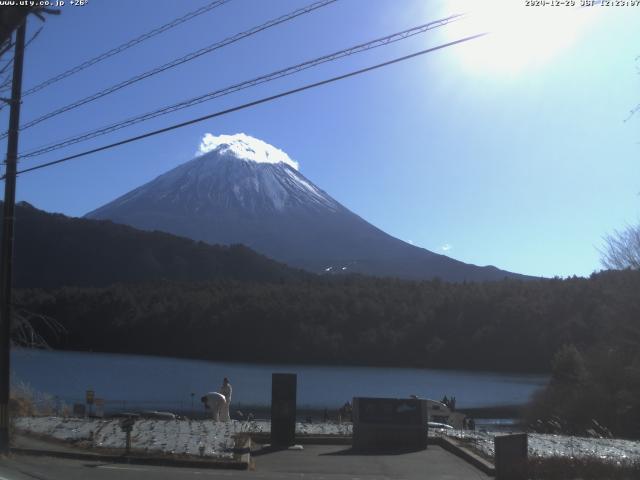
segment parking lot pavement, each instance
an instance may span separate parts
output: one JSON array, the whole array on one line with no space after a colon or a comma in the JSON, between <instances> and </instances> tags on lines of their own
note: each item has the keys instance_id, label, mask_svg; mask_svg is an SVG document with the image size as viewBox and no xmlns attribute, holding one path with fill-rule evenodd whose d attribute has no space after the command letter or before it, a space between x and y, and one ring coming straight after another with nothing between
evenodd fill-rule
<instances>
[{"instance_id":1,"label":"parking lot pavement","mask_svg":"<svg viewBox=\"0 0 640 480\"><path fill-rule=\"evenodd\" d=\"M474 480L490 478L472 466L437 446L429 446L428 450L408 453L371 455L353 453L349 446L327 445L305 445L303 450L258 450L252 453L256 468L251 471L218 470L119 464L58 458L15 455L0 460L0 480L132 480L173 480L207 478L228 479L235 476L238 480L250 479L259 480L299 480L302 476L306 480L381 480L385 479L404 480Z\"/></svg>"},{"instance_id":2,"label":"parking lot pavement","mask_svg":"<svg viewBox=\"0 0 640 480\"><path fill-rule=\"evenodd\" d=\"M447 480L474 480L491 478L466 462L437 446L431 446L426 450L407 453L385 454L365 454L353 452L349 446L325 445L304 445L304 450L256 451L251 454L255 464L255 473L265 474L268 479L270 474L304 474L305 478L322 479L334 479L341 478L374 480L390 478L394 479Z\"/></svg>"}]
</instances>

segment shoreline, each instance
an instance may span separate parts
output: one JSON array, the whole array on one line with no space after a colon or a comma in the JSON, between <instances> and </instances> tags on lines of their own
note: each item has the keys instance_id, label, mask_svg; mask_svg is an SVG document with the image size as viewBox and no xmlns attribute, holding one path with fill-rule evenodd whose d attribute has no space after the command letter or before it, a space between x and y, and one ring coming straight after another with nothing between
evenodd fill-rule
<instances>
[{"instance_id":1,"label":"shoreline","mask_svg":"<svg viewBox=\"0 0 640 480\"><path fill-rule=\"evenodd\" d=\"M240 421L252 413L254 418L270 418L271 373L279 371L290 371L298 375L297 416L300 421L338 420L338 409L354 397L408 398L412 394L437 401L444 395L458 397L458 411L475 418L519 418L534 392L543 386L546 378L495 373L470 373L430 369L381 369L364 367L291 365L287 367L265 364L195 361L171 357L155 357L70 351L46 351L34 349L13 349L12 389L22 389L38 408L46 412L67 413L77 404L85 404L85 391L92 391L101 401L106 416L125 412L166 411L190 418L204 418L206 414L200 401L201 392L214 390L211 379L230 377L239 395L233 397L230 414ZM114 367L125 374L115 377L111 374Z\"/></svg>"},{"instance_id":2,"label":"shoreline","mask_svg":"<svg viewBox=\"0 0 640 480\"><path fill-rule=\"evenodd\" d=\"M484 407L478 407L462 408L455 410L458 412L463 413L470 417L484 419L522 419L524 411L528 405L506 405L500 405Z\"/></svg>"},{"instance_id":3,"label":"shoreline","mask_svg":"<svg viewBox=\"0 0 640 480\"><path fill-rule=\"evenodd\" d=\"M522 413L525 406L510 405L464 408L452 412L452 416L468 416L480 421L485 420L514 420L510 425L520 425L522 420ZM297 407L296 412L296 421L303 423L335 423L344 422L350 420L338 417L338 407L331 408L313 407ZM255 421L271 421L271 407L267 405L243 405L235 406L232 402L230 412L232 420L242 421L246 420L248 415L252 414ZM130 409L126 412L137 413L156 411L173 413L181 418L196 420L205 420L210 418L210 414L200 409L193 411L191 409L159 410L145 409ZM125 412L120 410L113 412L105 412L104 419L114 418ZM237 412L242 412L242 416ZM94 416L90 418L98 418Z\"/></svg>"}]
</instances>

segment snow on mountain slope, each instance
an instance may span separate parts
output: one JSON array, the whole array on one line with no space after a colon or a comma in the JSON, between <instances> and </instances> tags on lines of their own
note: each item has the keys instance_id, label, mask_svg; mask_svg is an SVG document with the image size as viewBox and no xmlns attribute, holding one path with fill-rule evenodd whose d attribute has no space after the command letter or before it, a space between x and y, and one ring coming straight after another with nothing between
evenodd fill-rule
<instances>
[{"instance_id":1,"label":"snow on mountain slope","mask_svg":"<svg viewBox=\"0 0 640 480\"><path fill-rule=\"evenodd\" d=\"M287 208L297 207L324 208L334 211L340 207L338 203L303 177L293 166L297 165L291 161L275 161L273 155L269 161L258 160L252 152L241 151L245 146L244 142L236 142L229 144L223 143L216 148L158 177L154 180L136 189L111 203L106 210L123 207L139 201L148 202L167 206L171 205L183 207L184 213L204 213L220 207L244 209L249 212L256 212L272 210L282 211ZM104 209L99 209L87 216L97 216Z\"/></svg>"},{"instance_id":2,"label":"snow on mountain slope","mask_svg":"<svg viewBox=\"0 0 640 480\"><path fill-rule=\"evenodd\" d=\"M493 267L477 267L416 247L390 236L351 212L298 172L298 164L284 152L262 141L244 134L215 136L208 133L203 139L196 157L117 199L87 214L89 218L106 219L148 230L160 230L211 243L231 244L242 243L272 258L319 273L353 272L418 279L438 277L447 280L493 280L516 275Z\"/></svg>"}]
</instances>

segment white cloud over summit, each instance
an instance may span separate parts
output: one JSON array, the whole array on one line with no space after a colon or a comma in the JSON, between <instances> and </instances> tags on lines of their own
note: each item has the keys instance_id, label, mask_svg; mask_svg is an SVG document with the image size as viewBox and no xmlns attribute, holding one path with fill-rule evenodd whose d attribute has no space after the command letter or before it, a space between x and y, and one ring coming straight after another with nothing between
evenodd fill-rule
<instances>
[{"instance_id":1,"label":"white cloud over summit","mask_svg":"<svg viewBox=\"0 0 640 480\"><path fill-rule=\"evenodd\" d=\"M297 162L293 160L283 151L263 141L240 132L234 135L214 135L210 133L206 133L203 137L196 155L202 155L212 151L217 150L223 154L230 154L239 159L259 163L272 163L270 164L285 163L298 171L299 166Z\"/></svg>"}]
</instances>

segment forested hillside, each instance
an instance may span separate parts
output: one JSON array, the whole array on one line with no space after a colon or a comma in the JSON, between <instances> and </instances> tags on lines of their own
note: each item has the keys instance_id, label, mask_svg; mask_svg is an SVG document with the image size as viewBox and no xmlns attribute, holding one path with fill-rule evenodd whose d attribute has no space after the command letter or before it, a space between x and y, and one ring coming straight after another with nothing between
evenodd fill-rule
<instances>
[{"instance_id":1,"label":"forested hillside","mask_svg":"<svg viewBox=\"0 0 640 480\"><path fill-rule=\"evenodd\" d=\"M105 286L118 282L136 282L162 279L183 281L225 279L261 281L278 281L287 279L304 278L309 274L293 269L258 254L244 246L215 246L159 232L146 232L107 221L86 220L48 213L37 209L26 203L19 203L16 209L14 279L16 287Z\"/></svg>"},{"instance_id":2,"label":"forested hillside","mask_svg":"<svg viewBox=\"0 0 640 480\"><path fill-rule=\"evenodd\" d=\"M165 355L219 360L392 365L541 372L549 371L554 354L565 344L573 344L583 351L595 348L637 348L640 344L640 271L603 272L588 279L579 278L522 282L509 280L487 283L450 284L438 281L415 282L363 277L310 277L304 280L266 283L226 281L198 283L157 282L138 284L120 284L102 288L61 288L53 290L22 290L16 293L16 303L28 309L58 319L69 332L61 339L49 339L55 348Z\"/></svg>"}]
</instances>

